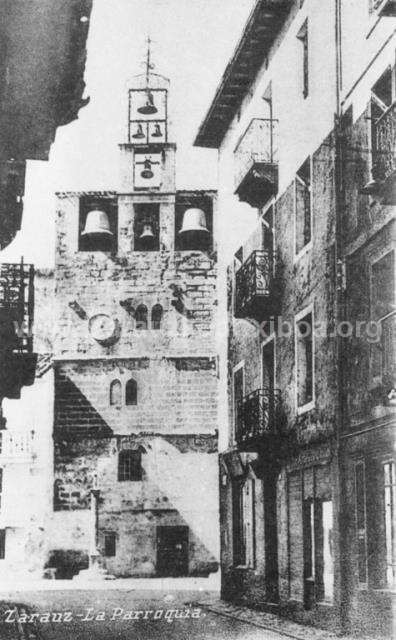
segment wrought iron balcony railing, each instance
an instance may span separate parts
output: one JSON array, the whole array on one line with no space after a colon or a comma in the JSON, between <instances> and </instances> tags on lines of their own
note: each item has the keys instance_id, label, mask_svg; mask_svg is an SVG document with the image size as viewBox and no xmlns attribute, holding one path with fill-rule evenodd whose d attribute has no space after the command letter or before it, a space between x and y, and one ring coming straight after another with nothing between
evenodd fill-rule
<instances>
[{"instance_id":1,"label":"wrought iron balcony railing","mask_svg":"<svg viewBox=\"0 0 396 640\"><path fill-rule=\"evenodd\" d=\"M234 151L235 177L235 192L241 201L248 202L251 206L261 207L278 191L278 167L276 137L276 121L272 119L253 118L237 145Z\"/></svg>"},{"instance_id":2,"label":"wrought iron balcony railing","mask_svg":"<svg viewBox=\"0 0 396 640\"><path fill-rule=\"evenodd\" d=\"M381 16L391 16L396 17L396 0L374 0L373 9L375 11Z\"/></svg>"},{"instance_id":3,"label":"wrought iron balcony railing","mask_svg":"<svg viewBox=\"0 0 396 640\"><path fill-rule=\"evenodd\" d=\"M34 274L34 269L32 265L26 264L22 261L18 264L12 263L6 263L0 264L0 312L3 328L1 339L4 341L6 337L5 325L8 323L9 327L9 338L12 343L12 351L22 353L32 353L33 342L32 337L32 333L34 302L34 288L33 284ZM7 345L1 344L2 349L6 349Z\"/></svg>"},{"instance_id":4,"label":"wrought iron balcony railing","mask_svg":"<svg viewBox=\"0 0 396 640\"><path fill-rule=\"evenodd\" d=\"M280 409L280 390L275 390L262 388L258 389L244 397L237 405L237 409L235 437L238 447L248 449L257 447L264 443L266 436L272 436L276 434L277 430L277 419Z\"/></svg>"},{"instance_id":5,"label":"wrought iron balcony railing","mask_svg":"<svg viewBox=\"0 0 396 640\"><path fill-rule=\"evenodd\" d=\"M264 250L256 250L251 253L249 257L239 269L236 274L235 279L235 300L234 315L238 318L244 318L248 317L263 320L268 318L273 313L275 304L274 295L274 257L272 253Z\"/></svg>"},{"instance_id":6,"label":"wrought iron balcony railing","mask_svg":"<svg viewBox=\"0 0 396 640\"><path fill-rule=\"evenodd\" d=\"M384 113L378 120L373 123L375 147L373 150L373 176L375 180L385 182L393 178L396 172L396 101Z\"/></svg>"}]
</instances>

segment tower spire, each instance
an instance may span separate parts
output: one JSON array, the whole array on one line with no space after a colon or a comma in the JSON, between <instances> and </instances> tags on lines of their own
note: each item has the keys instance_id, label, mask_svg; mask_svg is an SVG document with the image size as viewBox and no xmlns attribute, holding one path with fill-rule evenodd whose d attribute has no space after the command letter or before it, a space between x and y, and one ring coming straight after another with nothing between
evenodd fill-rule
<instances>
[{"instance_id":1,"label":"tower spire","mask_svg":"<svg viewBox=\"0 0 396 640\"><path fill-rule=\"evenodd\" d=\"M151 61L151 47L152 41L150 37L151 36L147 36L147 49L145 67L146 65L146 87L148 90L149 84L149 79L150 71L155 68Z\"/></svg>"}]
</instances>

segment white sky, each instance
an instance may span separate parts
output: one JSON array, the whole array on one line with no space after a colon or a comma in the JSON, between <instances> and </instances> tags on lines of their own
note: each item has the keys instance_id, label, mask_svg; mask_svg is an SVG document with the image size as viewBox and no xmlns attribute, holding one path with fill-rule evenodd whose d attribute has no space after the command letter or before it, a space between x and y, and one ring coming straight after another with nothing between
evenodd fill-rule
<instances>
[{"instance_id":1,"label":"white sky","mask_svg":"<svg viewBox=\"0 0 396 640\"><path fill-rule=\"evenodd\" d=\"M254 0L94 0L88 42L88 56L86 70L86 95L92 97L89 105L81 110L77 121L58 130L48 163L40 162L28 162L22 230L8 248L0 253L0 260L19 260L21 255L37 266L52 266L54 248L55 190L115 189L117 185L118 171L118 142L126 142L127 106L126 97L129 78L143 71L141 64L145 50L145 40L148 34L153 39L152 52L156 72L170 78L170 118L173 123L174 138L178 145L177 188L216 188L217 151L192 148L192 144L200 123L206 113L226 65L240 37L243 26L254 4Z\"/></svg>"}]
</instances>

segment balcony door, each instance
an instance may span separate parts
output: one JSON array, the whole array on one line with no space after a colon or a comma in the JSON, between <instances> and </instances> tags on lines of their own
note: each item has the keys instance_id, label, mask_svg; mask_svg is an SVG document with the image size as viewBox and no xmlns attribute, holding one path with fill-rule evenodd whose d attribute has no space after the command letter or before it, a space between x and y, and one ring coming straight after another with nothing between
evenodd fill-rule
<instances>
[{"instance_id":1,"label":"balcony door","mask_svg":"<svg viewBox=\"0 0 396 640\"><path fill-rule=\"evenodd\" d=\"M233 403L234 425L234 440L236 437L237 431L239 426L240 420L238 420L238 414L240 403L242 402L244 395L244 363L240 362L234 369L233 374Z\"/></svg>"},{"instance_id":2,"label":"balcony door","mask_svg":"<svg viewBox=\"0 0 396 640\"><path fill-rule=\"evenodd\" d=\"M272 338L262 345L262 388L269 391L269 400L273 399L273 395L275 386L275 342L274 338Z\"/></svg>"}]
</instances>

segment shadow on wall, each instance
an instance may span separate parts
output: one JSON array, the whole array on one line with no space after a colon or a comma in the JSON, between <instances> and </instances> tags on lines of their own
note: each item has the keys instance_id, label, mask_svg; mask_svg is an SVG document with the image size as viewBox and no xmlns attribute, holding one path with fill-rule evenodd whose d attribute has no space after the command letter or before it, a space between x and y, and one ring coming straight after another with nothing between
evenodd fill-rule
<instances>
[{"instance_id":1,"label":"shadow on wall","mask_svg":"<svg viewBox=\"0 0 396 640\"><path fill-rule=\"evenodd\" d=\"M94 471L98 472L99 500L98 527L98 542L102 557L101 562L111 574L117 577L194 576L205 576L218 570L218 538L216 524L217 484L213 476L217 471L217 456L209 439L191 437L189 446L180 451L179 442L172 444L158 436L134 436L98 440L89 438L71 443L57 460L55 488L59 496L56 511L88 510L91 482ZM74 531L66 531L62 548L52 549L47 566L56 567L56 577L73 577L83 566L75 561L75 554L68 551L72 546L82 559L88 553L85 545L79 549L71 543ZM142 452L140 481L117 481L117 463L119 455L125 448ZM200 474L192 471L200 468Z\"/></svg>"},{"instance_id":2,"label":"shadow on wall","mask_svg":"<svg viewBox=\"0 0 396 640\"><path fill-rule=\"evenodd\" d=\"M107 438L113 435L112 430L87 398L68 376L61 372L58 372L55 379L55 432L58 436L64 434L66 439L70 438L75 439L88 436L93 436L96 438Z\"/></svg>"}]
</instances>

